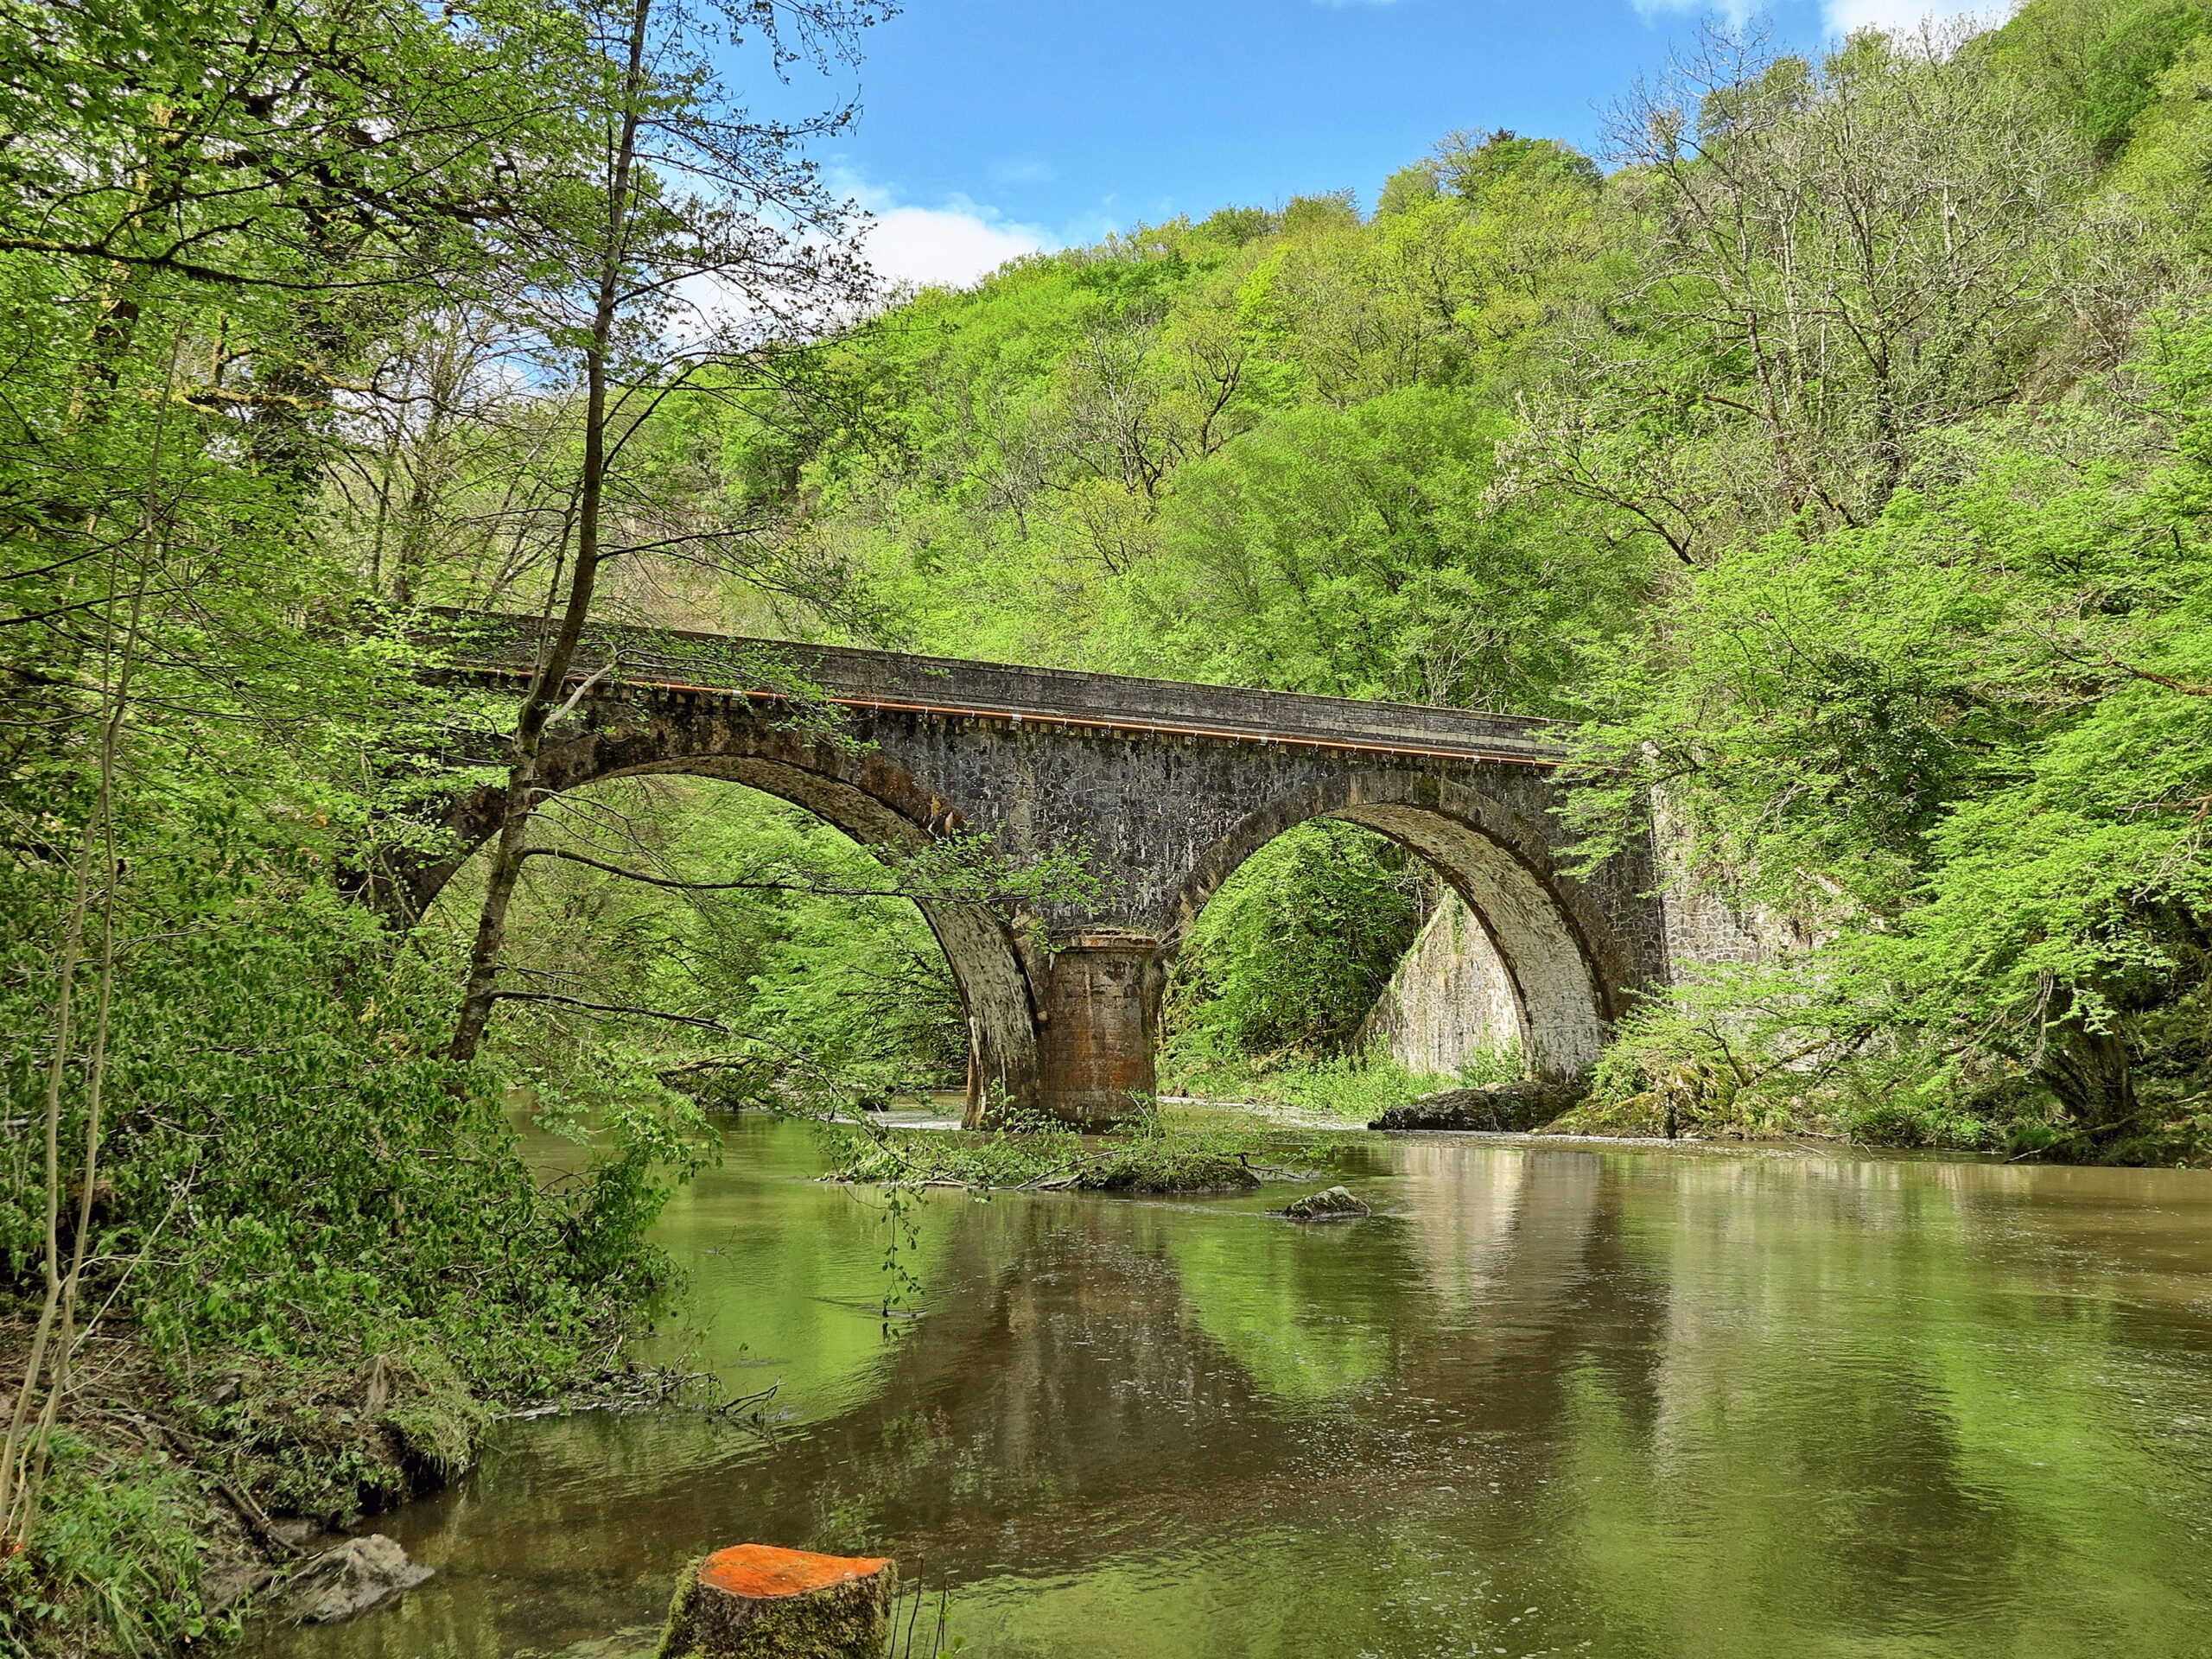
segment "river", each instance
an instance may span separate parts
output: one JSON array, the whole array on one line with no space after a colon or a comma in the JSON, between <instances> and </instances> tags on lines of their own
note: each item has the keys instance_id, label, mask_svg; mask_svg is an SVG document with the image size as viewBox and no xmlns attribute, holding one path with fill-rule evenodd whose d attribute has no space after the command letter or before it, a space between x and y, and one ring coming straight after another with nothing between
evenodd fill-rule
<instances>
[{"instance_id":1,"label":"river","mask_svg":"<svg viewBox=\"0 0 2212 1659\"><path fill-rule=\"evenodd\" d=\"M1301 1188L1229 1199L926 1194L889 1277L879 1197L812 1180L821 1160L804 1127L747 1118L729 1131L726 1160L673 1200L660 1234L690 1275L656 1349L715 1372L732 1393L778 1386L760 1426L688 1409L545 1418L508 1425L477 1471L450 1492L374 1522L437 1573L397 1606L343 1627L264 1634L257 1659L455 1659L635 1652L685 1559L742 1540L887 1555L950 1599L950 1629L987 1659L1417 1659L1464 1655L1662 1659L2204 1659L2212 1655L2212 1173L2047 1168L1797 1150L1668 1151L1446 1137L1372 1138L1350 1184L1377 1212L1368 1221L1300 1227L1263 1213ZM891 1281L908 1283L900 1317L879 1313Z\"/></svg>"}]
</instances>

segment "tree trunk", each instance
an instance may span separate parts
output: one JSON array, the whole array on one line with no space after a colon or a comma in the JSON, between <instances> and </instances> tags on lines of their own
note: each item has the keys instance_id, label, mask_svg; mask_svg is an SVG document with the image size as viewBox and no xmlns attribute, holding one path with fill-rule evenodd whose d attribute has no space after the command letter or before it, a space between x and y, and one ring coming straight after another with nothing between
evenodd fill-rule
<instances>
[{"instance_id":1,"label":"tree trunk","mask_svg":"<svg viewBox=\"0 0 2212 1659\"><path fill-rule=\"evenodd\" d=\"M645 55L652 0L634 0L629 37L622 123L612 157L607 213L586 357L584 449L578 481L575 550L558 630L543 652L518 717L502 822L495 844L449 1056L461 1062L474 1058L497 998L496 982L511 903L524 863L532 817L539 804L538 763L544 732L554 717L592 607L601 553L608 417L608 364L625 270L631 191L636 170Z\"/></svg>"}]
</instances>

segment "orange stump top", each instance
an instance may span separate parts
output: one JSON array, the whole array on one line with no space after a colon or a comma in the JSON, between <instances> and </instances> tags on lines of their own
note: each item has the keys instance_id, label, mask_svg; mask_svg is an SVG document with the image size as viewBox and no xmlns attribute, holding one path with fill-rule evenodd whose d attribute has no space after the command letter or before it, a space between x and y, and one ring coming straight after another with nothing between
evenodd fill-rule
<instances>
[{"instance_id":1,"label":"orange stump top","mask_svg":"<svg viewBox=\"0 0 2212 1659\"><path fill-rule=\"evenodd\" d=\"M768 1599L804 1594L874 1574L890 1564L887 1559L839 1557L750 1542L724 1548L707 1557L697 1571L698 1584L751 1599Z\"/></svg>"}]
</instances>

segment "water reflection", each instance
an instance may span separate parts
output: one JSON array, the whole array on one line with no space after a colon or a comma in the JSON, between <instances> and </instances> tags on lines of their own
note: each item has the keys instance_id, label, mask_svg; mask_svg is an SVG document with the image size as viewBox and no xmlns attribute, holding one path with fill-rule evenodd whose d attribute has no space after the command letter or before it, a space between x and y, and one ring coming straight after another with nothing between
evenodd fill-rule
<instances>
[{"instance_id":1,"label":"water reflection","mask_svg":"<svg viewBox=\"0 0 2212 1659\"><path fill-rule=\"evenodd\" d=\"M342 1630L273 1637L268 1659L456 1659L557 1649L655 1622L676 1565L710 1545L747 1538L893 1554L956 1585L957 1627L980 1654L1065 1659L1535 1654L2203 1659L2212 1638L2212 1178L2188 1172L2083 1172L1824 1156L1699 1156L1414 1140L1388 1145L1356 1186L1380 1213L1357 1224L1298 1229L1262 1213L1274 1198L1171 1201L931 1195L902 1248L922 1319L882 1320L884 1219L865 1196L817 1184L803 1132L752 1122L734 1132L729 1164L680 1199L665 1231L696 1276L664 1344L798 1414L772 1440L707 1414L594 1415L518 1425L466 1487L381 1522L441 1573L402 1607Z\"/></svg>"}]
</instances>

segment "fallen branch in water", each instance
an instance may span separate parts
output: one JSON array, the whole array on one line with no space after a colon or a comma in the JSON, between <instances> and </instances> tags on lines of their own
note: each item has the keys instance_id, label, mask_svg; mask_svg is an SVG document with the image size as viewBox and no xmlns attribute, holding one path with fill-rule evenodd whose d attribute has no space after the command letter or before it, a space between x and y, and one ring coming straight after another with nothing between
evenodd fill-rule
<instances>
[{"instance_id":1,"label":"fallen branch in water","mask_svg":"<svg viewBox=\"0 0 2212 1659\"><path fill-rule=\"evenodd\" d=\"M742 1407L758 1402L764 1402L776 1395L781 1387L780 1379L765 1389L735 1397L721 1406L713 1408L715 1414L725 1416Z\"/></svg>"}]
</instances>

